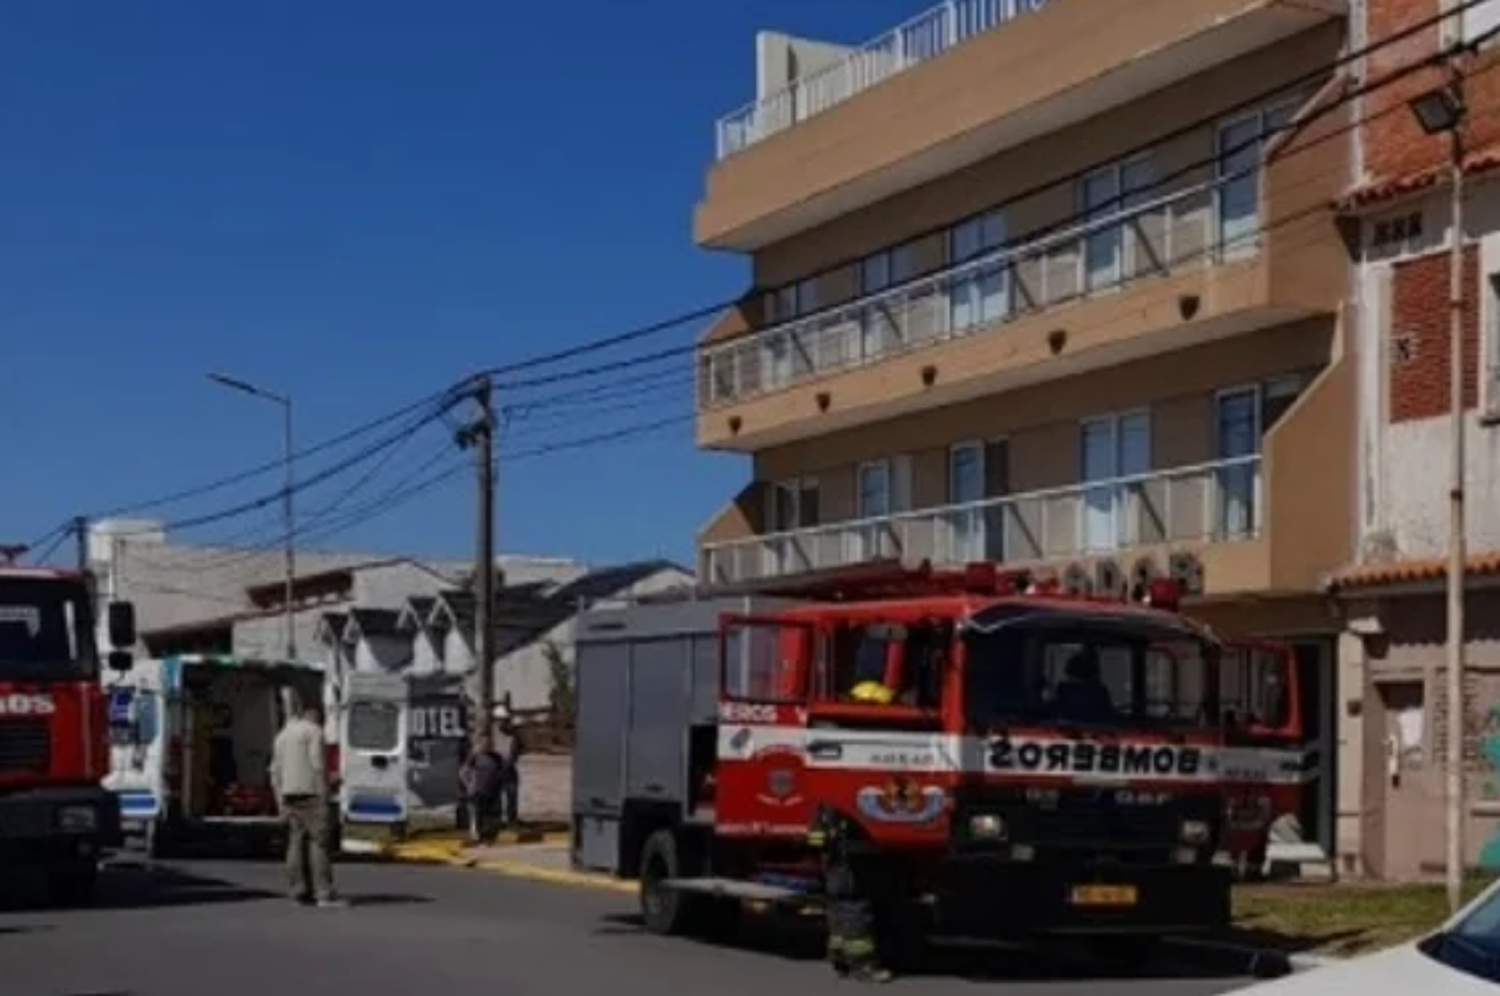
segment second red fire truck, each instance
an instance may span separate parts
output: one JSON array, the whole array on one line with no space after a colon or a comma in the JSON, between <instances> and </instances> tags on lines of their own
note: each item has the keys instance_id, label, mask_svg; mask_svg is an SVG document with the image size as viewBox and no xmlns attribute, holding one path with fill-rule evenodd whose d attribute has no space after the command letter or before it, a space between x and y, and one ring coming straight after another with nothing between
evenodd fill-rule
<instances>
[{"instance_id":1,"label":"second red fire truck","mask_svg":"<svg viewBox=\"0 0 1500 996\"><path fill-rule=\"evenodd\" d=\"M1176 585L1162 580L1136 592L1137 603L1065 596L1022 574L978 564L962 572L899 571L774 598L751 596L637 606L592 614L578 637L578 740L574 757L574 861L580 866L639 880L645 922L654 932L675 933L722 922L746 900L816 906L823 886L819 856L808 844L809 828L832 813L881 880L879 916L947 936L1019 940L1061 935L1080 937L1110 956L1142 954L1161 936L1218 930L1229 924L1232 828L1262 827L1274 793L1301 780L1301 754L1284 748L1295 741L1300 712L1289 654L1269 645L1230 648L1178 611Z\"/></svg>"},{"instance_id":2,"label":"second red fire truck","mask_svg":"<svg viewBox=\"0 0 1500 996\"><path fill-rule=\"evenodd\" d=\"M93 896L102 850L119 844L120 804L100 784L109 767L107 709L99 678L101 663L119 671L132 666L130 650L136 640L134 614L127 602L110 605L107 628L112 651L101 655L96 645L93 595L86 574L15 565L21 547L0 548L0 862L40 871L51 900L64 904L82 903Z\"/></svg>"}]
</instances>

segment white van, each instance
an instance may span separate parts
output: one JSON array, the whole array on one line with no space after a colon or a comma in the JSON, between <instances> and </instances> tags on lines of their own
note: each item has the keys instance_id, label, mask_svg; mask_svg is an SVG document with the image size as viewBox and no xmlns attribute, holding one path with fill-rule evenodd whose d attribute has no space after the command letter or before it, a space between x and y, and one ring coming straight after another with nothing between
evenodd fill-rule
<instances>
[{"instance_id":1,"label":"white van","mask_svg":"<svg viewBox=\"0 0 1500 996\"><path fill-rule=\"evenodd\" d=\"M131 672L106 676L112 761L104 785L120 798L124 835L155 855L185 843L249 843L258 849L276 847L284 833L268 777L273 741L290 710L302 702L323 704L323 671L310 664L226 656L186 655L139 662Z\"/></svg>"},{"instance_id":2,"label":"white van","mask_svg":"<svg viewBox=\"0 0 1500 996\"><path fill-rule=\"evenodd\" d=\"M455 820L458 801L458 772L464 756L468 730L462 677L453 675L366 673L355 672L345 680L340 727L341 820L346 828L372 829L398 837L416 822L450 824ZM345 836L345 849L359 850L358 833Z\"/></svg>"}]
</instances>

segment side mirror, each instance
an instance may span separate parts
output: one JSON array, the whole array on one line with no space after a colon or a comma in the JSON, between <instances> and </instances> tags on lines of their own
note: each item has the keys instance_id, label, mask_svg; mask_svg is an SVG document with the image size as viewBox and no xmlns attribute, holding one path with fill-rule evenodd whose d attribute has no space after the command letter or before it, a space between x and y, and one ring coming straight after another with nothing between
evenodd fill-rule
<instances>
[{"instance_id":1,"label":"side mirror","mask_svg":"<svg viewBox=\"0 0 1500 996\"><path fill-rule=\"evenodd\" d=\"M107 625L110 644L113 649L127 650L133 648L137 640L137 633L135 611L132 602L114 601L107 605Z\"/></svg>"},{"instance_id":2,"label":"side mirror","mask_svg":"<svg viewBox=\"0 0 1500 996\"><path fill-rule=\"evenodd\" d=\"M111 651L107 656L107 666L110 671L117 673L125 673L133 670L133 656L129 651Z\"/></svg>"}]
</instances>

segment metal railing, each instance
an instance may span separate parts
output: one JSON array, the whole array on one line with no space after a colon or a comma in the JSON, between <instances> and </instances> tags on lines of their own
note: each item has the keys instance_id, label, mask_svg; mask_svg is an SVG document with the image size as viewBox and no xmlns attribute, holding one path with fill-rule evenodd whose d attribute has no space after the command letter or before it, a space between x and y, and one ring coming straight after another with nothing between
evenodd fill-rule
<instances>
[{"instance_id":1,"label":"metal railing","mask_svg":"<svg viewBox=\"0 0 1500 996\"><path fill-rule=\"evenodd\" d=\"M950 565L981 561L1025 563L1104 555L1162 544L1225 542L1256 537L1262 528L1261 456L1255 455L1139 475L813 527L703 545L706 575L717 583L742 582L894 558Z\"/></svg>"},{"instance_id":2,"label":"metal railing","mask_svg":"<svg viewBox=\"0 0 1500 996\"><path fill-rule=\"evenodd\" d=\"M1260 232L1258 177L1244 171L1216 180L1198 183L1011 247L998 249L944 270L809 316L784 323L699 351L698 406L705 409L779 391L794 384L989 329L1054 306L1116 292L1136 281L1214 264L1228 257L1252 256L1259 248ZM1230 183L1255 185L1254 209L1228 223L1220 220L1219 191Z\"/></svg>"},{"instance_id":3,"label":"metal railing","mask_svg":"<svg viewBox=\"0 0 1500 996\"><path fill-rule=\"evenodd\" d=\"M788 85L721 118L716 124L717 158L721 160L836 105L906 69L929 60L978 35L992 31L1021 16L1041 10L1051 0L948 0L853 50L836 63L798 78Z\"/></svg>"}]
</instances>

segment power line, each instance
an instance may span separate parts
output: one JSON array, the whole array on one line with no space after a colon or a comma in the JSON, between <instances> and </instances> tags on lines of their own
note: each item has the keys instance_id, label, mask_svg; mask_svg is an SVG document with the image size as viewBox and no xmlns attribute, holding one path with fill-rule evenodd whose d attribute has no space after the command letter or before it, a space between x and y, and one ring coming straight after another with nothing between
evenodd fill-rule
<instances>
[{"instance_id":1,"label":"power line","mask_svg":"<svg viewBox=\"0 0 1500 996\"><path fill-rule=\"evenodd\" d=\"M705 346L695 342L622 359L558 372L500 385L508 390L535 388L603 376L697 353L706 348L718 350L775 329L801 325L817 326L818 322L838 312L869 305L868 296L802 315L788 321L738 334ZM1082 240L1094 229L1107 231L1122 225L1118 217L1089 218L1098 208L1085 212L1080 211L1058 222L1004 243L1001 247L974 258L940 266L879 292L879 297L898 297L915 286L961 271L983 272L1034 249L1048 238L1081 218L1086 220L1078 232L1069 233ZM1289 130L1302 128L1363 96L1431 66L1434 58L1429 57L1415 61L1372 82L1350 90L1339 98L1282 127L1266 130L1239 144L1183 166L1138 188L1122 192L1109 200L1117 202L1163 186L1245 149L1262 144ZM1382 109L1305 144L1289 150L1277 161L1283 161L1337 138L1373 120L1402 109L1398 106ZM1206 186L1215 187L1258 174L1263 166L1258 164L1221 176ZM1065 178L1006 201L991 210L997 210L1015 201L1064 182ZM1207 119L1208 124L1233 112L1226 112ZM1495 66L1471 72L1470 76L1489 72ZM610 385L602 385L592 390L606 392ZM1086 175L1099 167L1092 167L1080 175ZM1170 140L1171 135L1148 147ZM1193 126L1190 131L1203 127L1202 123ZM910 236L909 242L924 236ZM825 269L814 276L831 272Z\"/></svg>"},{"instance_id":2,"label":"power line","mask_svg":"<svg viewBox=\"0 0 1500 996\"><path fill-rule=\"evenodd\" d=\"M207 483L144 500L120 505L93 514L91 518L107 518L131 514L209 494L281 468L284 464L283 457ZM381 428L406 416L431 407L446 408L446 402L455 395L459 387L455 385L349 429L325 440L294 452L293 460L302 460L322 453Z\"/></svg>"},{"instance_id":3,"label":"power line","mask_svg":"<svg viewBox=\"0 0 1500 996\"><path fill-rule=\"evenodd\" d=\"M380 439L316 473L301 478L293 488L294 493L300 493L331 479L379 455L391 447L403 442L423 426L440 418L443 408L426 412L411 424ZM158 530L186 530L227 520L265 507L283 496L284 489L242 502L221 510L175 520L147 531L154 532ZM129 531L116 535L129 536Z\"/></svg>"},{"instance_id":4,"label":"power line","mask_svg":"<svg viewBox=\"0 0 1500 996\"><path fill-rule=\"evenodd\" d=\"M989 207L985 211L1000 210L1041 195L1057 187L1073 184L1104 166L1136 156L1196 132L1212 124L1256 109L1279 96L1290 96L1371 55L1417 35L1487 0L1464 0L1453 8L1423 19L1378 40L1340 56L1286 82L1270 87L1227 107L1199 117L1109 157L1032 186ZM525 361L492 367L484 372L499 377L570 359L656 334L685 323L710 317L742 302L745 294L610 337ZM1308 119L1317 119L1365 93L1434 64L1444 56L1440 54L1422 58L1368 86L1314 111ZM1220 161L1225 157L1268 139L1263 133L1233 149L1222 150L1173 175L1152 182L1140 190L1123 191L1106 203L1117 202L1160 186L1181 174ZM696 350L697 343L599 367L600 372L617 371ZM839 274L863 260L864 255L847 257L799 277L798 282ZM496 385L509 389L557 383L573 377L550 375ZM902 241L913 242L945 233L952 223L943 223L909 234ZM1079 212L1061 222L1025 236L1028 242L1052 228L1064 227L1086 214ZM845 307L837 304L797 317L809 321ZM721 340L722 344L757 335L761 329L752 329ZM907 283L928 279L948 268L939 266ZM1016 248L1020 238L1007 240L1002 249ZM1278 129L1274 133L1304 125L1306 120ZM765 290L756 286L751 293Z\"/></svg>"},{"instance_id":5,"label":"power line","mask_svg":"<svg viewBox=\"0 0 1500 996\"><path fill-rule=\"evenodd\" d=\"M1107 160L1114 163L1192 133L1212 123L1259 106L1278 95L1290 94L1326 78L1330 73L1413 36L1485 0L1466 0L1455 8L1424 19L1309 72L1153 138ZM522 372L580 357L653 336L689 322L701 321L743 300L741 296L559 351L491 368L487 373L498 376ZM597 366L499 384L507 390L536 387L617 372L696 352L697 342ZM115 516L170 504L213 492L278 468L278 460L209 483L99 513L99 517ZM371 421L293 455L296 459L319 453L369 432L431 404L456 397L465 387L467 381ZM1001 202L990 210L999 209L1085 177L1102 164L1094 164L1034 186ZM804 280L839 272L859 262L851 257L804 276ZM1316 119L1367 91L1369 87L1313 112L1309 119ZM945 223L907 237L911 241L940 233L949 227ZM724 338L721 344L758 335L760 328ZM1400 76L1434 64L1431 57L1407 67ZM195 526L229 516L228 512L188 521ZM842 305L798 317L809 322ZM950 268L940 267L907 283L925 280ZM1174 179L1176 175L1157 180L1145 189L1154 189ZM1220 161L1225 153L1221 151L1203 162ZM1009 240L1005 248L1016 249L1019 240ZM1027 242L1035 242L1038 232L1027 233ZM1381 81L1382 86L1394 81L1395 73ZM1265 141L1264 133L1245 145ZM1290 127L1306 125L1306 119Z\"/></svg>"}]
</instances>

